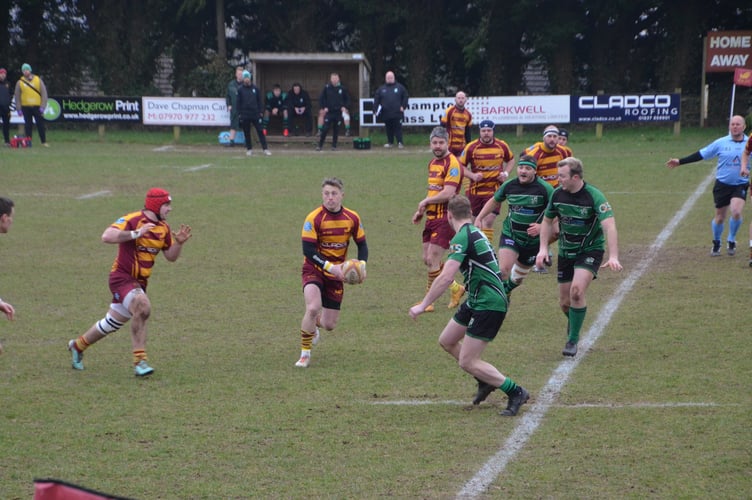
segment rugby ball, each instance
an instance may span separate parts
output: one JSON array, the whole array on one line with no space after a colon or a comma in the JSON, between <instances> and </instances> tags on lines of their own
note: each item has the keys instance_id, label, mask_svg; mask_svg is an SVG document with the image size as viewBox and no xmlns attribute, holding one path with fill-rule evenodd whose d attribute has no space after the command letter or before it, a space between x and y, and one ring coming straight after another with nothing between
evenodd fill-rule
<instances>
[{"instance_id":1,"label":"rugby ball","mask_svg":"<svg viewBox=\"0 0 752 500\"><path fill-rule=\"evenodd\" d=\"M346 261L342 265L342 272L344 276L344 282L353 285L362 283L365 275L365 268L366 264L365 261L361 261L356 259L351 259Z\"/></svg>"}]
</instances>

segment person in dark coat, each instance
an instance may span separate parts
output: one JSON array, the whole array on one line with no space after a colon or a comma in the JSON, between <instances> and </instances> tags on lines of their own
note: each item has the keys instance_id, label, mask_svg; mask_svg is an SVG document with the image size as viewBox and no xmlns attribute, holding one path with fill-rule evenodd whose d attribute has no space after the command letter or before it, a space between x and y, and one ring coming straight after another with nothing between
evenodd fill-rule
<instances>
[{"instance_id":1,"label":"person in dark coat","mask_svg":"<svg viewBox=\"0 0 752 500\"><path fill-rule=\"evenodd\" d=\"M266 138L263 132L263 112L264 108L260 91L251 81L251 76L249 71L243 71L243 84L238 88L237 103L240 123L245 136L246 156L252 156L251 125L255 128L265 155L270 156L271 154L268 148Z\"/></svg>"},{"instance_id":2,"label":"person in dark coat","mask_svg":"<svg viewBox=\"0 0 752 500\"><path fill-rule=\"evenodd\" d=\"M326 84L319 98L320 110L324 113L324 118L320 134L319 140L316 150L321 151L326 138L327 133L330 127L332 128L332 149L336 151L339 132L339 123L344 120L344 115L347 114L350 103L349 92L341 85L339 74L335 72L330 75L330 82Z\"/></svg>"},{"instance_id":3,"label":"person in dark coat","mask_svg":"<svg viewBox=\"0 0 752 500\"><path fill-rule=\"evenodd\" d=\"M383 121L387 137L387 142L384 147L389 148L393 147L395 138L399 148L403 148L402 122L404 115L404 111L407 107L408 101L408 93L406 88L401 84L396 82L394 72L388 71L385 76L385 83L378 88L374 98L374 108L376 112L377 119Z\"/></svg>"},{"instance_id":4,"label":"person in dark coat","mask_svg":"<svg viewBox=\"0 0 752 500\"><path fill-rule=\"evenodd\" d=\"M0 117L2 120L2 129L5 146L10 146L10 140L9 136L10 126L10 106L12 98L12 93L9 82L7 80L7 72L5 68L0 68Z\"/></svg>"},{"instance_id":5,"label":"person in dark coat","mask_svg":"<svg viewBox=\"0 0 752 500\"><path fill-rule=\"evenodd\" d=\"M303 89L301 83L295 82L287 94L288 113L290 120L290 124L295 134L298 135L295 125L297 119L302 120L303 131L306 136L312 135L312 104L308 92Z\"/></svg>"}]
</instances>

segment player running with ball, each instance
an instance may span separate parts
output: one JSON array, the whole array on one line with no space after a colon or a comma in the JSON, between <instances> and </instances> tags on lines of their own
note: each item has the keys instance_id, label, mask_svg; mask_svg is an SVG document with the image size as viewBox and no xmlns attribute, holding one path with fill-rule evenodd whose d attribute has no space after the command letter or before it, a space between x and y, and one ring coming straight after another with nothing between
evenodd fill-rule
<instances>
[{"instance_id":1,"label":"player running with ball","mask_svg":"<svg viewBox=\"0 0 752 500\"><path fill-rule=\"evenodd\" d=\"M307 215L302 230L302 241L304 260L302 271L302 283L306 309L301 324L301 355L295 366L307 369L310 363L312 346L318 342L321 326L329 331L334 329L339 318L344 289L343 284L344 278L342 266L346 259L350 239L354 240L358 248L358 259L364 263L369 258L365 232L358 214L342 205L344 194L344 186L342 181L334 176L322 182L322 205ZM366 278L365 265L362 265L362 281Z\"/></svg>"}]
</instances>

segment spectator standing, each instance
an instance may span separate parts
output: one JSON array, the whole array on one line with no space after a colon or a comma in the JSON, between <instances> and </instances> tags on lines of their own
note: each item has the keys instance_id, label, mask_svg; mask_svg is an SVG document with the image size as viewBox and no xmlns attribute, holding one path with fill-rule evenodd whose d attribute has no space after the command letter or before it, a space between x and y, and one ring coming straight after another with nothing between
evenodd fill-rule
<instances>
[{"instance_id":1,"label":"spectator standing","mask_svg":"<svg viewBox=\"0 0 752 500\"><path fill-rule=\"evenodd\" d=\"M251 75L249 71L242 72L243 83L238 90L237 99L237 105L239 116L239 120L245 137L246 155L252 157L251 125L255 128L259 141L262 146L265 155L270 156L271 154L268 147L262 124L263 118L263 106L261 94L259 90L251 81Z\"/></svg>"},{"instance_id":2,"label":"spectator standing","mask_svg":"<svg viewBox=\"0 0 752 500\"><path fill-rule=\"evenodd\" d=\"M43 81L39 76L32 73L32 68L28 63L24 63L21 68L23 75L18 81L15 88L15 100L17 108L20 102L19 116L23 116L24 120L26 137L31 138L34 121L36 123L42 145L49 148L49 145L46 140L46 129L43 114L46 108L48 99L46 86Z\"/></svg>"},{"instance_id":3,"label":"spectator standing","mask_svg":"<svg viewBox=\"0 0 752 500\"><path fill-rule=\"evenodd\" d=\"M325 119L327 112L320 106L317 119L317 130L320 135L322 129L324 125ZM342 121L345 126L346 136L350 136L350 116L347 108L342 111ZM332 73L332 75L337 75L338 86L340 85L339 81L340 77L338 73ZM331 80L331 74L330 76L330 82Z\"/></svg>"},{"instance_id":4,"label":"spectator standing","mask_svg":"<svg viewBox=\"0 0 752 500\"><path fill-rule=\"evenodd\" d=\"M241 65L235 68L235 78L228 83L226 97L226 102L230 117L231 125L230 123L229 147L234 147L236 134L239 127L239 115L237 107L237 100L238 88L242 85L244 68Z\"/></svg>"},{"instance_id":5,"label":"spectator standing","mask_svg":"<svg viewBox=\"0 0 752 500\"><path fill-rule=\"evenodd\" d=\"M350 103L350 99L348 91L341 83L339 73L333 72L330 76L330 82L326 84L321 93L319 99L320 109L324 117L323 122L320 126L318 143L316 150L321 151L330 127L332 128L332 150L336 150L339 132L339 124L347 113ZM347 122L344 124L349 132L349 126Z\"/></svg>"},{"instance_id":6,"label":"spectator standing","mask_svg":"<svg viewBox=\"0 0 752 500\"><path fill-rule=\"evenodd\" d=\"M9 134L10 130L10 106L12 99L12 95L9 82L7 80L7 72L5 68L0 68L0 118L2 121L2 132L5 146L10 146L10 138Z\"/></svg>"},{"instance_id":7,"label":"spectator standing","mask_svg":"<svg viewBox=\"0 0 752 500\"><path fill-rule=\"evenodd\" d=\"M459 158L467 143L471 141L472 114L464 107L467 101L467 97L464 92L458 91L455 97L455 103L448 108L440 118L441 125L446 128L449 135L449 151Z\"/></svg>"},{"instance_id":8,"label":"spectator standing","mask_svg":"<svg viewBox=\"0 0 752 500\"><path fill-rule=\"evenodd\" d=\"M291 88L287 95L287 105L289 118L294 134L298 135L296 124L296 120L302 120L304 134L309 137L312 133L312 116L311 107L312 105L310 97L307 91L303 89L301 83L295 82Z\"/></svg>"},{"instance_id":9,"label":"spectator standing","mask_svg":"<svg viewBox=\"0 0 752 500\"><path fill-rule=\"evenodd\" d=\"M289 119L288 110L286 104L286 94L282 92L281 86L278 84L274 84L272 91L266 95L266 100L263 121L263 134L267 135L269 123L272 117L281 118L283 131L283 136L286 137L289 135L288 124Z\"/></svg>"},{"instance_id":10,"label":"spectator standing","mask_svg":"<svg viewBox=\"0 0 752 500\"><path fill-rule=\"evenodd\" d=\"M374 101L374 108L376 111L376 117L384 122L387 138L387 142L384 147L389 148L393 147L395 138L396 138L398 148L403 148L402 121L404 117L404 111L407 107L408 103L408 93L406 88L395 80L395 76L392 71L388 71L385 75L385 83L378 88L375 94Z\"/></svg>"}]
</instances>

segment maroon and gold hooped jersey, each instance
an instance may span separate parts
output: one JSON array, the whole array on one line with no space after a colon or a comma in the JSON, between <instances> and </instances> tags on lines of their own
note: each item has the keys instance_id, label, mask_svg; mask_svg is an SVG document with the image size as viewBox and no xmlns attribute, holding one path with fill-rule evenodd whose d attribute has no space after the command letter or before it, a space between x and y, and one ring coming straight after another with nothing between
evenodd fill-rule
<instances>
[{"instance_id":1,"label":"maroon and gold hooped jersey","mask_svg":"<svg viewBox=\"0 0 752 500\"><path fill-rule=\"evenodd\" d=\"M561 146L557 144L553 149L549 149L544 142L538 142L526 149L525 153L532 156L536 159L537 167L536 174L542 179L555 188L558 187L558 170L557 163L571 155Z\"/></svg>"},{"instance_id":2,"label":"maroon and gold hooped jersey","mask_svg":"<svg viewBox=\"0 0 752 500\"><path fill-rule=\"evenodd\" d=\"M428 188L427 197L429 198L437 195L447 186L454 186L457 193L458 192L462 181L462 171L458 159L451 153L441 159L435 158L429 162L428 169ZM439 219L446 219L447 202L441 203L429 203L426 207L425 214L426 220Z\"/></svg>"},{"instance_id":3,"label":"maroon and gold hooped jersey","mask_svg":"<svg viewBox=\"0 0 752 500\"><path fill-rule=\"evenodd\" d=\"M454 105L450 105L440 119L441 125L447 129L449 136L449 150L454 154L459 156L465 147L466 131L472 124L472 114L465 108L461 110Z\"/></svg>"},{"instance_id":4,"label":"maroon and gold hooped jersey","mask_svg":"<svg viewBox=\"0 0 752 500\"><path fill-rule=\"evenodd\" d=\"M345 261L349 244L351 239L357 243L365 240L366 235L359 214L343 206L339 212L333 213L321 206L308 214L304 222L302 233L302 241L316 244L318 253L326 260L334 264L339 264Z\"/></svg>"},{"instance_id":5,"label":"maroon and gold hooped jersey","mask_svg":"<svg viewBox=\"0 0 752 500\"><path fill-rule=\"evenodd\" d=\"M123 272L142 282L146 282L150 276L156 257L160 251L168 250L172 245L172 237L169 225L164 221L159 221L153 228L135 240L130 240L119 244L118 253L110 272ZM145 224L154 222L146 217L143 211L129 213L119 219L110 226L125 231L135 231Z\"/></svg>"},{"instance_id":6,"label":"maroon and gold hooped jersey","mask_svg":"<svg viewBox=\"0 0 752 500\"><path fill-rule=\"evenodd\" d=\"M491 143L486 144L477 139L467 144L459 161L473 172L480 173L484 177L479 181L470 181L467 192L468 195L473 195L490 197L494 194L502 183L499 176L503 170L503 164L514 160L514 155L506 142L495 137Z\"/></svg>"}]
</instances>

